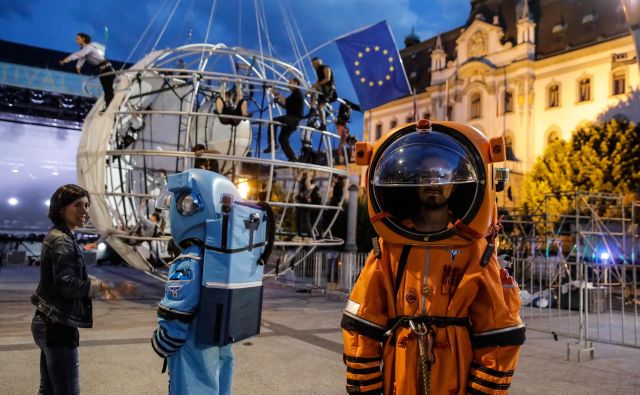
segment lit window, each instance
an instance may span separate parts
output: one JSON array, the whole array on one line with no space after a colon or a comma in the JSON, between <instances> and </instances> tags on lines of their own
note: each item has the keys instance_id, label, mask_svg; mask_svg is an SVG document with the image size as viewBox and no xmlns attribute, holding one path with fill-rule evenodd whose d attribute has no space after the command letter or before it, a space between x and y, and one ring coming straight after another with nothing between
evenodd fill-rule
<instances>
[{"instance_id":1,"label":"lit window","mask_svg":"<svg viewBox=\"0 0 640 395\"><path fill-rule=\"evenodd\" d=\"M471 119L476 119L481 118L482 113L481 110L481 97L480 93L476 93L471 96L470 118Z\"/></svg>"},{"instance_id":2,"label":"lit window","mask_svg":"<svg viewBox=\"0 0 640 395\"><path fill-rule=\"evenodd\" d=\"M510 161L518 161L518 160L515 155L514 148L514 138L512 134L508 134L504 136L505 142L505 147L506 159Z\"/></svg>"},{"instance_id":3,"label":"lit window","mask_svg":"<svg viewBox=\"0 0 640 395\"><path fill-rule=\"evenodd\" d=\"M578 100L580 102L588 101L591 100L591 82L590 78L584 78L579 81L579 85Z\"/></svg>"},{"instance_id":4,"label":"lit window","mask_svg":"<svg viewBox=\"0 0 640 395\"><path fill-rule=\"evenodd\" d=\"M555 84L551 86L550 85L548 92L548 107L550 108L559 107L559 85Z\"/></svg>"},{"instance_id":5,"label":"lit window","mask_svg":"<svg viewBox=\"0 0 640 395\"><path fill-rule=\"evenodd\" d=\"M509 113L513 112L513 96L512 92L508 91L504 93L504 113Z\"/></svg>"},{"instance_id":6,"label":"lit window","mask_svg":"<svg viewBox=\"0 0 640 395\"><path fill-rule=\"evenodd\" d=\"M375 132L374 141L379 139L382 135L382 127L383 127L382 123L377 123L376 126Z\"/></svg>"},{"instance_id":7,"label":"lit window","mask_svg":"<svg viewBox=\"0 0 640 395\"><path fill-rule=\"evenodd\" d=\"M559 140L560 139L559 134L557 131L553 131L549 133L547 139L547 145L551 144L554 142Z\"/></svg>"},{"instance_id":8,"label":"lit window","mask_svg":"<svg viewBox=\"0 0 640 395\"><path fill-rule=\"evenodd\" d=\"M625 74L622 72L618 72L613 75L613 95L617 95L624 94L625 92L626 81Z\"/></svg>"}]
</instances>

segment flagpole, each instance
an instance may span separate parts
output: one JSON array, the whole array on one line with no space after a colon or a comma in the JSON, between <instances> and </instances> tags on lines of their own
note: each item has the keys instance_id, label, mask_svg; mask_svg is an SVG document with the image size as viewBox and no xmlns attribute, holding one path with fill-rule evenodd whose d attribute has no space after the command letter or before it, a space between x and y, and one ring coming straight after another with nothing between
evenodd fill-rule
<instances>
[{"instance_id":1,"label":"flagpole","mask_svg":"<svg viewBox=\"0 0 640 395\"><path fill-rule=\"evenodd\" d=\"M296 67L304 61L304 59L309 58L311 54L335 42L338 39L332 39L314 48L303 55L292 65Z\"/></svg>"},{"instance_id":2,"label":"flagpole","mask_svg":"<svg viewBox=\"0 0 640 395\"><path fill-rule=\"evenodd\" d=\"M418 120L417 108L417 104L416 89L414 85L413 90L413 100L414 122L417 122Z\"/></svg>"},{"instance_id":3,"label":"flagpole","mask_svg":"<svg viewBox=\"0 0 640 395\"><path fill-rule=\"evenodd\" d=\"M339 36L324 43L314 48L303 55L292 65L296 66L307 58L313 53L341 39L348 36L370 28L377 25L381 23L386 23L386 21L382 21L377 23L365 26Z\"/></svg>"},{"instance_id":4,"label":"flagpole","mask_svg":"<svg viewBox=\"0 0 640 395\"><path fill-rule=\"evenodd\" d=\"M447 78L445 84L445 104L444 108L445 114L444 112L444 117L446 121L449 121L448 116L449 110L448 112L449 100L449 86L448 88L449 82L449 78Z\"/></svg>"}]
</instances>

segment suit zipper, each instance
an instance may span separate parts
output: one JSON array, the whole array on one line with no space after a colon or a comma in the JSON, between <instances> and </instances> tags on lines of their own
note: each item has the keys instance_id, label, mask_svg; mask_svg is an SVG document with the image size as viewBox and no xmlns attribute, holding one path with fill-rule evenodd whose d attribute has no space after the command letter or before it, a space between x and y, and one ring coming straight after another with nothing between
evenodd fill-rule
<instances>
[{"instance_id":1,"label":"suit zipper","mask_svg":"<svg viewBox=\"0 0 640 395\"><path fill-rule=\"evenodd\" d=\"M430 251L430 247L428 246L426 247L426 251L425 268L423 278L423 285L421 290L422 300L422 304L421 311L423 316L427 316L426 301L426 296L427 284L429 268Z\"/></svg>"}]
</instances>

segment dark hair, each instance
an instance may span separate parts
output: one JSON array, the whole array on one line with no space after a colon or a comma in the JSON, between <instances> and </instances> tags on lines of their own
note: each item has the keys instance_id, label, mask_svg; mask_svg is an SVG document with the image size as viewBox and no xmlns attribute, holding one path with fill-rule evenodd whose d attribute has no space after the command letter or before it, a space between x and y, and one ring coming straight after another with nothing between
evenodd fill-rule
<instances>
[{"instance_id":1,"label":"dark hair","mask_svg":"<svg viewBox=\"0 0 640 395\"><path fill-rule=\"evenodd\" d=\"M55 226L65 225L65 220L62 211L65 207L80 198L85 197L90 200L89 194L85 189L73 184L67 184L58 188L54 193L50 199L50 202L48 216Z\"/></svg>"},{"instance_id":2,"label":"dark hair","mask_svg":"<svg viewBox=\"0 0 640 395\"><path fill-rule=\"evenodd\" d=\"M206 150L206 148L203 144L199 143L195 145L194 146L192 150L193 151L202 150ZM166 175L166 172L165 173Z\"/></svg>"},{"instance_id":3,"label":"dark hair","mask_svg":"<svg viewBox=\"0 0 640 395\"><path fill-rule=\"evenodd\" d=\"M311 59L312 62L317 61L322 62L322 59L318 57L315 57Z\"/></svg>"},{"instance_id":4,"label":"dark hair","mask_svg":"<svg viewBox=\"0 0 640 395\"><path fill-rule=\"evenodd\" d=\"M81 32L76 34L78 35L77 36L81 37L85 42L87 44L91 43L91 38L88 34Z\"/></svg>"},{"instance_id":5,"label":"dark hair","mask_svg":"<svg viewBox=\"0 0 640 395\"><path fill-rule=\"evenodd\" d=\"M301 84L299 79L294 77L294 78L289 79L292 80L290 81L296 82L297 85L300 85Z\"/></svg>"}]
</instances>

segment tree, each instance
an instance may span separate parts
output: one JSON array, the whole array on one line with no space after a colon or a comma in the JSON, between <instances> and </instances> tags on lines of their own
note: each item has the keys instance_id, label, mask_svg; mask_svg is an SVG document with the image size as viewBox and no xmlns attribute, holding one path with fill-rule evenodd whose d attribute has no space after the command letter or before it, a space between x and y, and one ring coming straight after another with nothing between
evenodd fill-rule
<instances>
[{"instance_id":1,"label":"tree","mask_svg":"<svg viewBox=\"0 0 640 395\"><path fill-rule=\"evenodd\" d=\"M523 203L533 210L539 207L547 194L553 193L557 196L548 198L545 213L552 215L569 212L571 203L570 197L561 196L560 192L584 191L622 194L626 201L635 200L640 193L640 128L628 122L613 119L603 124L594 122L587 124L576 130L569 142L557 141L549 145L542 156L537 159L531 170L525 177L523 185Z\"/></svg>"}]
</instances>

